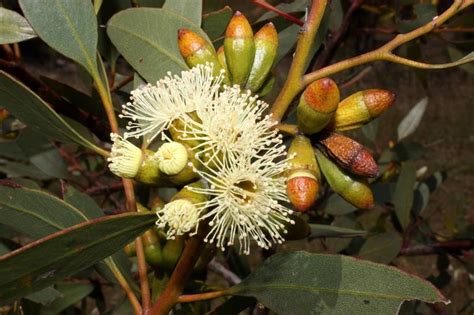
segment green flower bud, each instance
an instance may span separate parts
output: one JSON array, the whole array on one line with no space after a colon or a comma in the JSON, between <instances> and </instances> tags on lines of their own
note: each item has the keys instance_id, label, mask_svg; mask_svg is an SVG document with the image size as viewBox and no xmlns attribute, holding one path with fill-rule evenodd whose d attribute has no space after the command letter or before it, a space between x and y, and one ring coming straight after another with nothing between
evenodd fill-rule
<instances>
[{"instance_id":1,"label":"green flower bud","mask_svg":"<svg viewBox=\"0 0 474 315\"><path fill-rule=\"evenodd\" d=\"M321 131L331 120L338 105L340 98L339 90L335 82L328 78L323 78L312 83L306 88L301 97L297 110L297 114L298 126L303 133L310 135Z\"/></svg>"},{"instance_id":2,"label":"green flower bud","mask_svg":"<svg viewBox=\"0 0 474 315\"><path fill-rule=\"evenodd\" d=\"M356 207L362 209L369 209L374 207L374 200L372 192L366 180L358 179L345 173L341 168L332 162L319 151L317 151L317 158L320 167L327 181L332 189L347 201Z\"/></svg>"},{"instance_id":3,"label":"green flower bud","mask_svg":"<svg viewBox=\"0 0 474 315\"><path fill-rule=\"evenodd\" d=\"M163 256L163 262L162 266L167 269L169 270L173 270L178 260L182 253L184 246L184 241L183 237L177 237L176 239L172 239L167 241L163 248L162 252Z\"/></svg>"},{"instance_id":4,"label":"green flower bud","mask_svg":"<svg viewBox=\"0 0 474 315\"><path fill-rule=\"evenodd\" d=\"M254 92L258 91L264 83L272 67L276 57L278 45L278 35L273 23L270 22L262 27L254 36L255 50L255 55L252 66L246 86L246 88Z\"/></svg>"},{"instance_id":5,"label":"green flower bud","mask_svg":"<svg viewBox=\"0 0 474 315\"><path fill-rule=\"evenodd\" d=\"M230 72L231 81L235 84L244 85L246 82L253 64L255 52L255 46L252 29L247 19L241 12L237 11L230 21L226 31L224 42L225 57L228 68Z\"/></svg>"},{"instance_id":6,"label":"green flower bud","mask_svg":"<svg viewBox=\"0 0 474 315\"><path fill-rule=\"evenodd\" d=\"M330 127L335 130L340 131L348 130L360 127L369 122L383 113L392 105L395 100L395 94L389 91L378 89L370 89L368 90L360 91L351 95L340 102L336 111Z\"/></svg>"},{"instance_id":7,"label":"green flower bud","mask_svg":"<svg viewBox=\"0 0 474 315\"><path fill-rule=\"evenodd\" d=\"M257 93L260 97L266 96L266 95L270 93L273 88L275 81L275 76L272 75L267 78L267 79L263 84L263 85Z\"/></svg>"}]
</instances>

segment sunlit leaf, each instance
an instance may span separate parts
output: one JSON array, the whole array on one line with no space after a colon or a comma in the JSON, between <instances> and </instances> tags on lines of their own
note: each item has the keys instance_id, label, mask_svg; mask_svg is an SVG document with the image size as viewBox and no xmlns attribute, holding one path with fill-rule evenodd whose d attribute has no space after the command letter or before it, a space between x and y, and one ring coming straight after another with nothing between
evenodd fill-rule
<instances>
[{"instance_id":1,"label":"sunlit leaf","mask_svg":"<svg viewBox=\"0 0 474 315\"><path fill-rule=\"evenodd\" d=\"M35 33L25 18L19 14L17 12L0 7L0 44L7 44L19 42L36 37Z\"/></svg>"}]
</instances>

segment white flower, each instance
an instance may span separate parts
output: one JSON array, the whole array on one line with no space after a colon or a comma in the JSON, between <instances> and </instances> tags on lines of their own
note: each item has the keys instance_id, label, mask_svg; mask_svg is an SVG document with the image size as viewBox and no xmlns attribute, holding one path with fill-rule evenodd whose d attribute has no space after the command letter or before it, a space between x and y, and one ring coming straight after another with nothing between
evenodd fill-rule
<instances>
[{"instance_id":1,"label":"white flower","mask_svg":"<svg viewBox=\"0 0 474 315\"><path fill-rule=\"evenodd\" d=\"M183 139L198 141L200 144L193 147L193 151L201 153L197 157L203 162L210 163L215 157L220 155L231 160L239 155L248 153L262 148L269 145L273 142L280 142L272 128L275 124L270 115L264 115L264 111L267 109L268 105L251 95L250 91L243 93L238 85L233 87L224 87L224 89L213 102L207 103L201 103L196 106L196 113L199 118L199 121L194 120L187 123L187 130L180 130L183 135Z\"/></svg>"},{"instance_id":2,"label":"white flower","mask_svg":"<svg viewBox=\"0 0 474 315\"><path fill-rule=\"evenodd\" d=\"M174 239L176 235L182 235L190 231L197 226L199 219L199 210L191 201L184 199L177 199L166 204L163 208L158 210L156 213L158 217L156 224L159 228L167 229L167 239Z\"/></svg>"},{"instance_id":3,"label":"white flower","mask_svg":"<svg viewBox=\"0 0 474 315\"><path fill-rule=\"evenodd\" d=\"M125 178L134 178L137 174L141 165L143 157L143 153L140 148L137 147L129 141L117 134L113 133L111 135L111 139L113 143L111 151L111 155L108 159L109 163L109 168L112 172L118 176Z\"/></svg>"},{"instance_id":4,"label":"white flower","mask_svg":"<svg viewBox=\"0 0 474 315\"><path fill-rule=\"evenodd\" d=\"M274 243L282 243L284 239L282 234L286 233L284 222L295 223L288 217L293 212L278 202L287 200L285 185L286 178L282 175L287 171L289 165L287 159L282 159L286 154L284 146L280 144L273 144L265 149L266 155L252 155L244 154L231 160L225 160L218 163L219 167L207 168L203 171L196 170L209 184L209 188L190 187L189 190L208 195L211 199L198 205L203 213L200 220L209 220L210 231L204 240L215 244L224 251L225 246L233 245L237 238L241 249L247 255L250 250L250 243L253 239L259 247L268 248ZM280 158L280 162L275 160Z\"/></svg>"},{"instance_id":5,"label":"white flower","mask_svg":"<svg viewBox=\"0 0 474 315\"><path fill-rule=\"evenodd\" d=\"M162 172L168 175L175 175L182 171L186 167L188 159L188 153L186 148L183 144L176 142L169 142L162 145L154 155L154 156L158 161L158 166Z\"/></svg>"},{"instance_id":6,"label":"white flower","mask_svg":"<svg viewBox=\"0 0 474 315\"><path fill-rule=\"evenodd\" d=\"M188 119L187 114L191 113L196 110L197 106L211 103L217 96L223 76L213 77L213 67L209 64L204 65L199 65L188 71L182 71L180 76L168 74L165 78L158 81L156 85L149 84L143 88L132 91L132 101L122 106L122 111L121 118L128 118L129 122L127 127L128 131L124 137L137 137L146 136L147 141L150 142L159 134L170 127L171 123L177 119Z\"/></svg>"}]
</instances>

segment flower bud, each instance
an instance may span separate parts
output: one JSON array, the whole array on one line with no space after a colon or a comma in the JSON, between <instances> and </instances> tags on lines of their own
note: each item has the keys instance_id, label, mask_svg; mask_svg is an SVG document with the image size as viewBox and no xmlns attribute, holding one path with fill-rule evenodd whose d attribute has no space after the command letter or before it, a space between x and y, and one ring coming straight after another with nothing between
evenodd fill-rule
<instances>
[{"instance_id":1,"label":"flower bud","mask_svg":"<svg viewBox=\"0 0 474 315\"><path fill-rule=\"evenodd\" d=\"M162 251L163 255L163 267L169 270L173 270L179 258L180 257L184 247L184 242L183 237L178 237L175 239L168 240L164 246Z\"/></svg>"},{"instance_id":2,"label":"flower bud","mask_svg":"<svg viewBox=\"0 0 474 315\"><path fill-rule=\"evenodd\" d=\"M289 166L287 185L287 194L292 204L297 211L304 212L308 210L315 202L319 191L319 187L320 171L315 156L314 150L309 139L304 136L296 136L293 140L288 151L288 153L291 158L289 161L290 167Z\"/></svg>"},{"instance_id":3,"label":"flower bud","mask_svg":"<svg viewBox=\"0 0 474 315\"><path fill-rule=\"evenodd\" d=\"M272 75L267 78L267 79L263 84L263 85L257 93L260 97L262 97L270 93L273 88L275 81L275 77L276 76Z\"/></svg>"},{"instance_id":4,"label":"flower bud","mask_svg":"<svg viewBox=\"0 0 474 315\"><path fill-rule=\"evenodd\" d=\"M143 248L146 262L152 267L157 268L163 264L163 258L162 251L160 243L159 238L156 231L152 228L144 232L141 237L142 239ZM137 212L144 213L150 213L151 211L140 203L137 203Z\"/></svg>"},{"instance_id":5,"label":"flower bud","mask_svg":"<svg viewBox=\"0 0 474 315\"><path fill-rule=\"evenodd\" d=\"M217 51L217 57L222 68L226 70L226 76L228 76L229 72L227 65L226 59L225 56L224 46L223 45L219 47Z\"/></svg>"},{"instance_id":6,"label":"flower bud","mask_svg":"<svg viewBox=\"0 0 474 315\"><path fill-rule=\"evenodd\" d=\"M168 175L176 175L184 169L188 162L188 152L186 147L182 144L178 142L170 142L168 143L164 143L158 150L155 155L158 160L159 167L162 172Z\"/></svg>"},{"instance_id":7,"label":"flower bud","mask_svg":"<svg viewBox=\"0 0 474 315\"><path fill-rule=\"evenodd\" d=\"M377 177L379 172L377 164L369 151L362 145L348 137L335 133L328 133L321 139L319 141L326 149L329 155L335 159L341 166L356 175L367 177Z\"/></svg>"},{"instance_id":8,"label":"flower bud","mask_svg":"<svg viewBox=\"0 0 474 315\"><path fill-rule=\"evenodd\" d=\"M224 46L226 61L230 74L233 84L245 85L253 63L255 52L255 46L252 29L247 19L241 12L237 11L231 19L225 33Z\"/></svg>"},{"instance_id":9,"label":"flower bud","mask_svg":"<svg viewBox=\"0 0 474 315\"><path fill-rule=\"evenodd\" d=\"M307 221L306 221L302 218L301 217L296 215L293 215L289 218L293 221L287 222L283 222L286 233L284 235L285 240L291 241L294 240L299 240L303 239L307 237L311 234L311 229Z\"/></svg>"},{"instance_id":10,"label":"flower bud","mask_svg":"<svg viewBox=\"0 0 474 315\"><path fill-rule=\"evenodd\" d=\"M335 164L333 163L319 151L317 151L317 158L320 167L328 183L332 189L348 202L360 209L371 209L374 205L374 200L372 192L366 181L358 179L343 172L343 170Z\"/></svg>"},{"instance_id":11,"label":"flower bud","mask_svg":"<svg viewBox=\"0 0 474 315\"><path fill-rule=\"evenodd\" d=\"M370 89L368 90L360 91L351 95L340 102L333 119L331 123L331 128L338 131L348 130L360 127L369 122L380 115L390 107L395 100L395 94L389 91L380 89Z\"/></svg>"},{"instance_id":12,"label":"flower bud","mask_svg":"<svg viewBox=\"0 0 474 315\"><path fill-rule=\"evenodd\" d=\"M178 44L180 52L186 63L190 68L200 64L204 64L209 63L213 64L213 75L217 77L220 73L223 68L218 60L217 55L215 51L213 46L209 43L204 38L192 31L188 29L179 29L178 32Z\"/></svg>"},{"instance_id":13,"label":"flower bud","mask_svg":"<svg viewBox=\"0 0 474 315\"><path fill-rule=\"evenodd\" d=\"M146 149L143 153L142 163L141 164L134 179L139 182L142 183L155 186L166 186L167 183L165 178L165 174L161 172L159 168L158 161L155 157L155 152Z\"/></svg>"},{"instance_id":14,"label":"flower bud","mask_svg":"<svg viewBox=\"0 0 474 315\"><path fill-rule=\"evenodd\" d=\"M331 120L338 105L340 98L339 90L335 82L328 78L323 78L312 83L307 87L301 96L299 104L297 108L297 116L298 124L303 133L310 135L318 132L324 128Z\"/></svg>"},{"instance_id":15,"label":"flower bud","mask_svg":"<svg viewBox=\"0 0 474 315\"><path fill-rule=\"evenodd\" d=\"M272 67L276 57L278 45L278 35L273 23L270 22L264 25L254 36L255 50L255 55L250 73L245 87L253 92L258 91L264 83Z\"/></svg>"}]
</instances>

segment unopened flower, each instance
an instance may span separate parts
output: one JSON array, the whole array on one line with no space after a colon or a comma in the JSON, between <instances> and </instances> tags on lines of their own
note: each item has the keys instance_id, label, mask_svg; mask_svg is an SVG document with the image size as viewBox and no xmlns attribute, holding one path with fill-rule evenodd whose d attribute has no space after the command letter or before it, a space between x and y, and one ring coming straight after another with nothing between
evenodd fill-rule
<instances>
[{"instance_id":1,"label":"unopened flower","mask_svg":"<svg viewBox=\"0 0 474 315\"><path fill-rule=\"evenodd\" d=\"M141 165L143 157L143 153L142 150L118 134L112 133L111 135L111 139L113 143L111 151L111 155L108 159L109 163L109 169L116 175L125 178L134 178L137 174Z\"/></svg>"},{"instance_id":2,"label":"unopened flower","mask_svg":"<svg viewBox=\"0 0 474 315\"><path fill-rule=\"evenodd\" d=\"M175 239L176 235L182 235L189 232L194 228L196 228L199 220L199 210L194 203L186 199L178 199L170 202L156 212L158 219L156 223L158 227L167 230L167 239Z\"/></svg>"},{"instance_id":3,"label":"unopened flower","mask_svg":"<svg viewBox=\"0 0 474 315\"><path fill-rule=\"evenodd\" d=\"M205 65L199 65L188 71L182 71L180 76L169 73L166 77L160 80L154 85L149 84L143 88L132 91L131 102L124 105L120 117L129 119L128 131L124 137L137 137L146 136L147 141L150 142L159 134L164 130L168 129L173 122L178 119L189 120L188 114L196 110L197 106L211 103L217 96L223 76L214 77L212 65L207 64Z\"/></svg>"},{"instance_id":4,"label":"unopened flower","mask_svg":"<svg viewBox=\"0 0 474 315\"><path fill-rule=\"evenodd\" d=\"M210 243L216 243L217 247L224 250L226 246L233 245L237 238L242 252L248 254L250 250L250 244L252 240L256 241L257 245L263 248L268 248L274 243L282 243L284 239L282 235L286 232L284 222L294 223L288 216L293 212L278 202L287 200L285 184L286 178L282 175L288 170L288 163L286 159L280 159L285 157L284 145L274 145L267 147L265 155L256 155L245 154L227 161L223 161L212 168L208 167L201 171L197 170L201 176L209 183L209 188L189 188L192 190L209 196L210 200L200 204L203 214L200 220L209 220L210 231L204 240Z\"/></svg>"},{"instance_id":5,"label":"unopened flower","mask_svg":"<svg viewBox=\"0 0 474 315\"><path fill-rule=\"evenodd\" d=\"M175 175L184 169L187 164L188 160L188 155L186 147L182 144L177 142L171 142L167 143L164 143L158 150L155 155L158 160L158 164L161 171L168 175Z\"/></svg>"}]
</instances>

